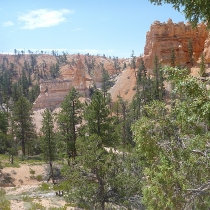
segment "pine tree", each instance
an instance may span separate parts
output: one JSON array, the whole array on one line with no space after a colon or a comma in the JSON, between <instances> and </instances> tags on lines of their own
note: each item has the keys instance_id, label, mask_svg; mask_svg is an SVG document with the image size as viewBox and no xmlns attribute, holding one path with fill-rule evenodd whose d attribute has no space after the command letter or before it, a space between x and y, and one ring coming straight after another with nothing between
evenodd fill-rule
<instances>
[{"instance_id":1,"label":"pine tree","mask_svg":"<svg viewBox=\"0 0 210 210\"><path fill-rule=\"evenodd\" d=\"M131 63L131 67L134 71L135 73L135 77L136 75L136 70L135 72L136 68L136 56L134 56L134 51L132 50L131 56L132 58Z\"/></svg>"},{"instance_id":2,"label":"pine tree","mask_svg":"<svg viewBox=\"0 0 210 210\"><path fill-rule=\"evenodd\" d=\"M101 88L104 95L104 98L107 97L107 93L110 87L113 85L111 81L110 82L110 77L108 73L104 68L103 66L102 69L102 84Z\"/></svg>"},{"instance_id":3,"label":"pine tree","mask_svg":"<svg viewBox=\"0 0 210 210\"><path fill-rule=\"evenodd\" d=\"M188 51L189 57L189 61L193 67L193 46L192 39L191 39L189 40L188 41Z\"/></svg>"},{"instance_id":4,"label":"pine tree","mask_svg":"<svg viewBox=\"0 0 210 210\"><path fill-rule=\"evenodd\" d=\"M155 55L154 62L154 90L153 89L154 93L154 99L158 100L162 100L163 98L164 93L163 74L161 70L161 66L158 59L157 55Z\"/></svg>"},{"instance_id":5,"label":"pine tree","mask_svg":"<svg viewBox=\"0 0 210 210\"><path fill-rule=\"evenodd\" d=\"M0 153L2 154L9 150L10 145L8 140L8 136L7 133L9 124L8 123L7 115L6 111L0 109Z\"/></svg>"},{"instance_id":6,"label":"pine tree","mask_svg":"<svg viewBox=\"0 0 210 210\"><path fill-rule=\"evenodd\" d=\"M71 156L74 160L76 156L76 140L78 136L78 130L76 126L81 123L82 119L81 115L82 113L82 105L80 101L79 100L79 94L74 87L73 87L65 98L61 105L61 111L58 116L58 123L66 145L66 151L68 159L68 163L70 166L70 160Z\"/></svg>"},{"instance_id":7,"label":"pine tree","mask_svg":"<svg viewBox=\"0 0 210 210\"><path fill-rule=\"evenodd\" d=\"M104 145L108 146L113 144L112 140L113 140L111 135L110 135L113 130L112 122L112 118L110 116L110 112L109 108L107 104L106 98L104 98L102 93L98 90L96 90L93 95L91 99L91 103L87 106L84 113L84 117L87 122L87 131L89 135L95 134L99 136L102 140Z\"/></svg>"},{"instance_id":8,"label":"pine tree","mask_svg":"<svg viewBox=\"0 0 210 210\"><path fill-rule=\"evenodd\" d=\"M172 48L171 51L171 66L174 67L176 66L176 58L174 48Z\"/></svg>"},{"instance_id":9,"label":"pine tree","mask_svg":"<svg viewBox=\"0 0 210 210\"><path fill-rule=\"evenodd\" d=\"M129 148L132 144L133 143L132 140L131 125L134 120L135 120L132 115L130 110L131 106L130 107L128 101L123 100L123 98L122 97L118 97L119 109L119 116L118 125L115 126L118 126L118 133L120 140L120 145L118 146L121 146L123 150L123 157L126 150L127 152L127 148Z\"/></svg>"},{"instance_id":10,"label":"pine tree","mask_svg":"<svg viewBox=\"0 0 210 210\"><path fill-rule=\"evenodd\" d=\"M21 96L14 104L12 108L13 118L13 119L15 123L15 133L16 137L21 143L22 151L22 155L25 156L26 154L26 147L29 136L34 135L34 126L32 121L31 112L31 105L27 98L23 96Z\"/></svg>"},{"instance_id":11,"label":"pine tree","mask_svg":"<svg viewBox=\"0 0 210 210\"><path fill-rule=\"evenodd\" d=\"M50 110L48 109L46 109L43 114L42 126L41 131L42 131L41 142L41 147L44 159L44 160L48 162L50 167L50 176L48 180L52 179L53 184L55 183L54 179L53 168L53 161L55 160L56 156L56 140L54 130L53 132L54 127L54 123L53 116Z\"/></svg>"},{"instance_id":12,"label":"pine tree","mask_svg":"<svg viewBox=\"0 0 210 210\"><path fill-rule=\"evenodd\" d=\"M199 75L202 77L206 76L205 75L205 69L206 71L205 62L205 58L203 53L202 52L201 57L200 68Z\"/></svg>"}]
</instances>

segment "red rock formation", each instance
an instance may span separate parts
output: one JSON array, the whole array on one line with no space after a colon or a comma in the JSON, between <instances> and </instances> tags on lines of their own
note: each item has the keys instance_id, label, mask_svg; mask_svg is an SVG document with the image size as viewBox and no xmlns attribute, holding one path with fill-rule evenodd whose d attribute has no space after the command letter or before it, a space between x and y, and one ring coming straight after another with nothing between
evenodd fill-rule
<instances>
[{"instance_id":1,"label":"red rock formation","mask_svg":"<svg viewBox=\"0 0 210 210\"><path fill-rule=\"evenodd\" d=\"M34 103L33 108L34 110L46 108L53 108L59 107L61 103L72 87L76 87L75 88L81 95L85 96L87 94L86 81L90 78L86 79L86 73L85 68L83 64L80 59L79 59L76 64L76 68L74 69L70 67L63 72L63 75L60 76L60 79L48 80L47 81L41 80L40 83L40 94Z\"/></svg>"},{"instance_id":2,"label":"red rock formation","mask_svg":"<svg viewBox=\"0 0 210 210\"><path fill-rule=\"evenodd\" d=\"M160 23L159 21L155 21L151 26L149 31L146 36L146 43L144 51L144 59L146 68L152 73L154 56L157 55L162 65L170 65L171 57L171 49L174 48L176 59L177 64L185 65L189 62L188 43L191 38L193 45L193 53L194 61L197 61L204 49L204 43L208 36L208 32L204 23L200 23L196 29L192 29L191 24L184 24L183 22L177 23L173 23L170 18L167 23ZM210 40L209 43L210 45Z\"/></svg>"}]
</instances>

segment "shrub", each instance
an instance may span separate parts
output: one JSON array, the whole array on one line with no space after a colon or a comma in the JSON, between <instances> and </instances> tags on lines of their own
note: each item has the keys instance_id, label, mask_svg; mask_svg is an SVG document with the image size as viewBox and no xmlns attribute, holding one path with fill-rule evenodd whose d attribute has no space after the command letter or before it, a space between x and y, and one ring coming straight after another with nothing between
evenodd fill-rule
<instances>
[{"instance_id":1,"label":"shrub","mask_svg":"<svg viewBox=\"0 0 210 210\"><path fill-rule=\"evenodd\" d=\"M44 180L43 179L42 175L37 175L36 178L36 180L40 182L40 181Z\"/></svg>"},{"instance_id":2,"label":"shrub","mask_svg":"<svg viewBox=\"0 0 210 210\"><path fill-rule=\"evenodd\" d=\"M42 191L46 191L50 190L50 184L46 183L42 183L39 189Z\"/></svg>"},{"instance_id":3,"label":"shrub","mask_svg":"<svg viewBox=\"0 0 210 210\"><path fill-rule=\"evenodd\" d=\"M30 169L30 174L34 175L35 173L35 171L30 168L29 171Z\"/></svg>"}]
</instances>

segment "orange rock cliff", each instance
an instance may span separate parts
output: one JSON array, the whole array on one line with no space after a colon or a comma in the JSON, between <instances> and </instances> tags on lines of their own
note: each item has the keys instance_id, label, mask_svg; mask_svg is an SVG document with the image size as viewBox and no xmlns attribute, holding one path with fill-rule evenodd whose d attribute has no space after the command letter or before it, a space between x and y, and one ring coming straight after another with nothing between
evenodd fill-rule
<instances>
[{"instance_id":1,"label":"orange rock cliff","mask_svg":"<svg viewBox=\"0 0 210 210\"><path fill-rule=\"evenodd\" d=\"M176 59L176 63L185 66L189 61L188 44L191 39L193 46L193 58L195 62L198 60L202 52L204 51L205 55L209 57L210 61L210 48L208 47L209 50L206 50L206 47L210 45L210 41L206 41L208 37L208 32L204 23L199 24L194 30L189 23L184 24L184 22L175 23L174 24L170 18L166 23L161 23L158 21L156 21L151 25L150 30L146 35L146 44L144 50L144 57L145 65L149 72L152 73L153 61L156 54L163 66L164 65L170 65L171 57L171 51L173 47Z\"/></svg>"}]
</instances>

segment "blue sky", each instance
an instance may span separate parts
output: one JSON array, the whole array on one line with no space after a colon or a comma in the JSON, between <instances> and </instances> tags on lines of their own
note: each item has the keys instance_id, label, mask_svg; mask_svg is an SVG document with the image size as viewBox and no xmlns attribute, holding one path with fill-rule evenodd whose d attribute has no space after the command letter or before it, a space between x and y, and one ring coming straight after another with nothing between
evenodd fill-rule
<instances>
[{"instance_id":1,"label":"blue sky","mask_svg":"<svg viewBox=\"0 0 210 210\"><path fill-rule=\"evenodd\" d=\"M182 21L186 22L184 16L179 12L174 10L171 5L155 6L151 4L148 0L17 0L0 0L0 53L13 53L15 49L28 51L28 49L34 52L38 50L42 50L50 53L53 50L69 52L69 54L78 53L85 54L85 53L105 55L109 56L130 57L133 49L136 56L143 54L146 38L146 32L150 30L150 25L156 20L162 22L166 22L170 17L176 23Z\"/></svg>"}]
</instances>

